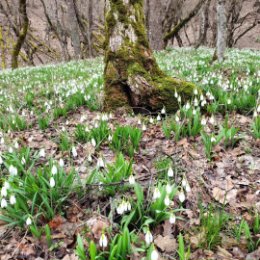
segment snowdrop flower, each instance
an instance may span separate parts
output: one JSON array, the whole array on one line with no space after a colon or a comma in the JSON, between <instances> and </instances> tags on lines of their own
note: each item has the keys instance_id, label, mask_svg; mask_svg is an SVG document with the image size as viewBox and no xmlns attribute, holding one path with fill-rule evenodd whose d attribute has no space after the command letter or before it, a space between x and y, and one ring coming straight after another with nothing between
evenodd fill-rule
<instances>
[{"instance_id":1,"label":"snowdrop flower","mask_svg":"<svg viewBox=\"0 0 260 260\"><path fill-rule=\"evenodd\" d=\"M212 126L215 122L214 116L212 115L209 120L210 124L212 124Z\"/></svg>"},{"instance_id":2,"label":"snowdrop flower","mask_svg":"<svg viewBox=\"0 0 260 260\"><path fill-rule=\"evenodd\" d=\"M130 185L134 185L135 183L135 177L132 175L130 175L129 179L129 183Z\"/></svg>"},{"instance_id":3,"label":"snowdrop flower","mask_svg":"<svg viewBox=\"0 0 260 260\"><path fill-rule=\"evenodd\" d=\"M7 195L7 190L5 186L3 186L1 190L1 195L2 197L6 197Z\"/></svg>"},{"instance_id":4,"label":"snowdrop flower","mask_svg":"<svg viewBox=\"0 0 260 260\"><path fill-rule=\"evenodd\" d=\"M170 200L168 195L167 194L164 200L165 207L166 205L168 207L170 204Z\"/></svg>"},{"instance_id":5,"label":"snowdrop flower","mask_svg":"<svg viewBox=\"0 0 260 260\"><path fill-rule=\"evenodd\" d=\"M55 187L55 181L53 177L51 177L50 180L50 186L51 188Z\"/></svg>"},{"instance_id":6,"label":"snowdrop flower","mask_svg":"<svg viewBox=\"0 0 260 260\"><path fill-rule=\"evenodd\" d=\"M88 162L92 162L92 156L90 154L88 157Z\"/></svg>"},{"instance_id":7,"label":"snowdrop flower","mask_svg":"<svg viewBox=\"0 0 260 260\"><path fill-rule=\"evenodd\" d=\"M153 200L158 200L156 199L160 198L161 194L158 188L156 187L153 194Z\"/></svg>"},{"instance_id":8,"label":"snowdrop flower","mask_svg":"<svg viewBox=\"0 0 260 260\"><path fill-rule=\"evenodd\" d=\"M14 146L17 150L19 147L19 146L18 142L15 142Z\"/></svg>"},{"instance_id":9,"label":"snowdrop flower","mask_svg":"<svg viewBox=\"0 0 260 260\"><path fill-rule=\"evenodd\" d=\"M162 115L166 114L166 110L164 106L161 111L161 113Z\"/></svg>"},{"instance_id":10,"label":"snowdrop flower","mask_svg":"<svg viewBox=\"0 0 260 260\"><path fill-rule=\"evenodd\" d=\"M173 177L174 175L174 173L172 167L169 167L168 172L169 173L167 173L169 177Z\"/></svg>"},{"instance_id":11,"label":"snowdrop flower","mask_svg":"<svg viewBox=\"0 0 260 260\"><path fill-rule=\"evenodd\" d=\"M253 114L253 117L256 118L257 116L257 111L255 110Z\"/></svg>"},{"instance_id":12,"label":"snowdrop flower","mask_svg":"<svg viewBox=\"0 0 260 260\"><path fill-rule=\"evenodd\" d=\"M25 165L26 163L26 161L24 157L22 157L21 162L22 165Z\"/></svg>"},{"instance_id":13,"label":"snowdrop flower","mask_svg":"<svg viewBox=\"0 0 260 260\"><path fill-rule=\"evenodd\" d=\"M96 147L96 142L94 138L92 138L91 141L92 146L95 147Z\"/></svg>"},{"instance_id":14,"label":"snowdrop flower","mask_svg":"<svg viewBox=\"0 0 260 260\"><path fill-rule=\"evenodd\" d=\"M10 184L9 183L5 181L4 183L4 187L7 189L10 189Z\"/></svg>"},{"instance_id":15,"label":"snowdrop flower","mask_svg":"<svg viewBox=\"0 0 260 260\"><path fill-rule=\"evenodd\" d=\"M181 96L178 96L178 99L177 99L180 104L181 102Z\"/></svg>"},{"instance_id":16,"label":"snowdrop flower","mask_svg":"<svg viewBox=\"0 0 260 260\"><path fill-rule=\"evenodd\" d=\"M145 241L148 247L153 241L153 237L150 231L151 230L147 230L146 234L145 235Z\"/></svg>"},{"instance_id":17,"label":"snowdrop flower","mask_svg":"<svg viewBox=\"0 0 260 260\"><path fill-rule=\"evenodd\" d=\"M178 93L175 91L174 97L177 98L178 98Z\"/></svg>"},{"instance_id":18,"label":"snowdrop flower","mask_svg":"<svg viewBox=\"0 0 260 260\"><path fill-rule=\"evenodd\" d=\"M190 103L187 103L185 106L186 110L189 110L190 108Z\"/></svg>"},{"instance_id":19,"label":"snowdrop flower","mask_svg":"<svg viewBox=\"0 0 260 260\"><path fill-rule=\"evenodd\" d=\"M207 122L206 118L203 117L201 120L201 125L205 126Z\"/></svg>"},{"instance_id":20,"label":"snowdrop flower","mask_svg":"<svg viewBox=\"0 0 260 260\"><path fill-rule=\"evenodd\" d=\"M1 203L1 208L6 208L8 204L7 203L6 199L2 198Z\"/></svg>"},{"instance_id":21,"label":"snowdrop flower","mask_svg":"<svg viewBox=\"0 0 260 260\"><path fill-rule=\"evenodd\" d=\"M58 173L58 169L57 169L56 165L53 165L51 170L51 174L54 175L56 175Z\"/></svg>"},{"instance_id":22,"label":"snowdrop flower","mask_svg":"<svg viewBox=\"0 0 260 260\"><path fill-rule=\"evenodd\" d=\"M112 136L110 134L108 137L108 141L111 142L112 140Z\"/></svg>"},{"instance_id":23,"label":"snowdrop flower","mask_svg":"<svg viewBox=\"0 0 260 260\"><path fill-rule=\"evenodd\" d=\"M4 144L5 142L3 136L0 141L1 144Z\"/></svg>"},{"instance_id":24,"label":"snowdrop flower","mask_svg":"<svg viewBox=\"0 0 260 260\"><path fill-rule=\"evenodd\" d=\"M183 178L182 183L182 187L186 187L187 183L187 182L186 178Z\"/></svg>"},{"instance_id":25,"label":"snowdrop flower","mask_svg":"<svg viewBox=\"0 0 260 260\"><path fill-rule=\"evenodd\" d=\"M29 226L32 224L32 220L29 216L26 220L26 225Z\"/></svg>"},{"instance_id":26,"label":"snowdrop flower","mask_svg":"<svg viewBox=\"0 0 260 260\"><path fill-rule=\"evenodd\" d=\"M152 253L151 254L151 260L158 260L159 259L159 255L156 249L153 249Z\"/></svg>"},{"instance_id":27,"label":"snowdrop flower","mask_svg":"<svg viewBox=\"0 0 260 260\"><path fill-rule=\"evenodd\" d=\"M11 195L10 198L10 204L13 205L16 203L16 197L13 195Z\"/></svg>"},{"instance_id":28,"label":"snowdrop flower","mask_svg":"<svg viewBox=\"0 0 260 260\"><path fill-rule=\"evenodd\" d=\"M182 189L181 191L180 191L178 196L181 203L183 203L184 202L186 198L185 199L185 195Z\"/></svg>"},{"instance_id":29,"label":"snowdrop flower","mask_svg":"<svg viewBox=\"0 0 260 260\"><path fill-rule=\"evenodd\" d=\"M151 117L150 117L149 121L152 125L154 123L154 119Z\"/></svg>"},{"instance_id":30,"label":"snowdrop flower","mask_svg":"<svg viewBox=\"0 0 260 260\"><path fill-rule=\"evenodd\" d=\"M9 153L13 153L13 148L11 147L9 147L8 151Z\"/></svg>"},{"instance_id":31,"label":"snowdrop flower","mask_svg":"<svg viewBox=\"0 0 260 260\"><path fill-rule=\"evenodd\" d=\"M231 99L228 99L227 102L228 105L232 104L231 103Z\"/></svg>"},{"instance_id":32,"label":"snowdrop flower","mask_svg":"<svg viewBox=\"0 0 260 260\"><path fill-rule=\"evenodd\" d=\"M97 168L104 168L105 166L105 164L102 158L100 158L102 157L98 158L97 163Z\"/></svg>"},{"instance_id":33,"label":"snowdrop flower","mask_svg":"<svg viewBox=\"0 0 260 260\"><path fill-rule=\"evenodd\" d=\"M157 120L157 121L161 121L161 117L158 113Z\"/></svg>"},{"instance_id":34,"label":"snowdrop flower","mask_svg":"<svg viewBox=\"0 0 260 260\"><path fill-rule=\"evenodd\" d=\"M194 95L198 95L198 91L196 87L194 90Z\"/></svg>"},{"instance_id":35,"label":"snowdrop flower","mask_svg":"<svg viewBox=\"0 0 260 260\"><path fill-rule=\"evenodd\" d=\"M147 130L146 125L144 123L142 126L142 130L145 131Z\"/></svg>"},{"instance_id":36,"label":"snowdrop flower","mask_svg":"<svg viewBox=\"0 0 260 260\"><path fill-rule=\"evenodd\" d=\"M12 165L9 167L9 171L10 175L15 176L19 173L18 172L17 168Z\"/></svg>"},{"instance_id":37,"label":"snowdrop flower","mask_svg":"<svg viewBox=\"0 0 260 260\"><path fill-rule=\"evenodd\" d=\"M72 154L74 158L77 157L78 153L77 155L77 151L74 145L72 148Z\"/></svg>"},{"instance_id":38,"label":"snowdrop flower","mask_svg":"<svg viewBox=\"0 0 260 260\"><path fill-rule=\"evenodd\" d=\"M61 158L59 161L59 165L60 167L64 167L64 160Z\"/></svg>"},{"instance_id":39,"label":"snowdrop flower","mask_svg":"<svg viewBox=\"0 0 260 260\"><path fill-rule=\"evenodd\" d=\"M187 193L191 192L191 188L189 184L187 182L187 186L186 184L185 189Z\"/></svg>"},{"instance_id":40,"label":"snowdrop flower","mask_svg":"<svg viewBox=\"0 0 260 260\"><path fill-rule=\"evenodd\" d=\"M169 221L171 224L175 224L176 220L176 216L172 213L170 216Z\"/></svg>"},{"instance_id":41,"label":"snowdrop flower","mask_svg":"<svg viewBox=\"0 0 260 260\"><path fill-rule=\"evenodd\" d=\"M105 248L106 248L108 244L108 240L105 234L103 232L100 238L99 243L100 247Z\"/></svg>"},{"instance_id":42,"label":"snowdrop flower","mask_svg":"<svg viewBox=\"0 0 260 260\"><path fill-rule=\"evenodd\" d=\"M137 124L140 125L142 124L141 120L139 118Z\"/></svg>"},{"instance_id":43,"label":"snowdrop flower","mask_svg":"<svg viewBox=\"0 0 260 260\"><path fill-rule=\"evenodd\" d=\"M166 190L167 194L170 194L172 191L172 186L169 184L166 185Z\"/></svg>"},{"instance_id":44,"label":"snowdrop flower","mask_svg":"<svg viewBox=\"0 0 260 260\"><path fill-rule=\"evenodd\" d=\"M0 154L0 165L3 164L3 160Z\"/></svg>"},{"instance_id":45,"label":"snowdrop flower","mask_svg":"<svg viewBox=\"0 0 260 260\"><path fill-rule=\"evenodd\" d=\"M211 140L212 143L216 142L216 140L214 136L213 137L212 135Z\"/></svg>"},{"instance_id":46,"label":"snowdrop flower","mask_svg":"<svg viewBox=\"0 0 260 260\"><path fill-rule=\"evenodd\" d=\"M40 148L39 156L44 158L46 156L45 151L43 148L41 150Z\"/></svg>"},{"instance_id":47,"label":"snowdrop flower","mask_svg":"<svg viewBox=\"0 0 260 260\"><path fill-rule=\"evenodd\" d=\"M175 121L179 123L180 121L180 119L176 114Z\"/></svg>"}]
</instances>

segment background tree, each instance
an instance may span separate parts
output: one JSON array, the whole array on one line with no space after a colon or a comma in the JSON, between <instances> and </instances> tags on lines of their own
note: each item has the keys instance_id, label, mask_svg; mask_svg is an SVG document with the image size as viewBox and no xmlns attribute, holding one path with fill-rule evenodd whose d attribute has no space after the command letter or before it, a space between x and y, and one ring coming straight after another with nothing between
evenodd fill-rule
<instances>
[{"instance_id":1,"label":"background tree","mask_svg":"<svg viewBox=\"0 0 260 260\"><path fill-rule=\"evenodd\" d=\"M105 24L106 32L105 68L104 72L105 84L105 95L104 106L106 110L114 110L123 107L130 110L133 109L139 111L143 109L148 109L154 111L161 109L164 105L168 111L172 111L177 110L179 106L175 92L177 92L184 101L190 98L193 94L195 86L186 82L166 76L159 68L149 46L145 24L145 20L143 6L143 0L137 0L133 1L125 0L109 0L107 3L106 22Z\"/></svg>"},{"instance_id":2,"label":"background tree","mask_svg":"<svg viewBox=\"0 0 260 260\"><path fill-rule=\"evenodd\" d=\"M218 0L217 3L217 49L216 51L218 60L221 62L224 60L224 56L226 47L226 18L225 7L226 1L224 0Z\"/></svg>"}]
</instances>

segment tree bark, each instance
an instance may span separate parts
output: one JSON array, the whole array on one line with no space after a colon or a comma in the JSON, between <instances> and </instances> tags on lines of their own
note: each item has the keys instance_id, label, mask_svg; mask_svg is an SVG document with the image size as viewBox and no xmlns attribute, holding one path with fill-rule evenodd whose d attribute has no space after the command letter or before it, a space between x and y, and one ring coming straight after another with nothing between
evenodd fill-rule
<instances>
[{"instance_id":1,"label":"tree bark","mask_svg":"<svg viewBox=\"0 0 260 260\"><path fill-rule=\"evenodd\" d=\"M143 0L108 0L106 8L106 18L105 27L106 31L105 52L105 68L104 72L105 86L104 110L115 110L123 107L127 110L138 112L142 112L146 109L153 111L161 110L164 105L169 113L175 111L180 107L175 96L175 92L179 93L183 101L190 99L196 86L190 83L177 79L173 79L160 70L153 55L152 51L149 45L145 25L145 21L143 7Z\"/></svg>"},{"instance_id":2,"label":"tree bark","mask_svg":"<svg viewBox=\"0 0 260 260\"><path fill-rule=\"evenodd\" d=\"M26 0L20 0L19 3L19 11L22 25L21 26L21 30L19 31L18 38L13 48L11 60L11 65L12 69L14 69L18 67L18 58L22 47L25 41L25 40L29 26L29 20L27 14L27 10L26 6L27 2Z\"/></svg>"},{"instance_id":3,"label":"tree bark","mask_svg":"<svg viewBox=\"0 0 260 260\"><path fill-rule=\"evenodd\" d=\"M226 23L225 4L225 0L218 0L217 5L217 57L219 62L221 62L224 60L224 56L226 47Z\"/></svg>"}]
</instances>

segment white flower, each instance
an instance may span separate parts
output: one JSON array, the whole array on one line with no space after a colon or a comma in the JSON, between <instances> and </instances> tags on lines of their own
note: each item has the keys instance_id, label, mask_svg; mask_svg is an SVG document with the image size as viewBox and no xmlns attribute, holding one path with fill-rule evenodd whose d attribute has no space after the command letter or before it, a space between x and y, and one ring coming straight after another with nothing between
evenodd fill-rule
<instances>
[{"instance_id":1,"label":"white flower","mask_svg":"<svg viewBox=\"0 0 260 260\"><path fill-rule=\"evenodd\" d=\"M147 230L146 234L145 235L145 241L148 247L153 241L153 237L150 231L151 230Z\"/></svg>"},{"instance_id":2,"label":"white flower","mask_svg":"<svg viewBox=\"0 0 260 260\"><path fill-rule=\"evenodd\" d=\"M26 161L24 157L22 157L21 162L22 165L25 165L26 163Z\"/></svg>"},{"instance_id":3,"label":"white flower","mask_svg":"<svg viewBox=\"0 0 260 260\"><path fill-rule=\"evenodd\" d=\"M46 156L45 151L43 148L41 150L40 148L39 156L41 157L45 157Z\"/></svg>"},{"instance_id":4,"label":"white flower","mask_svg":"<svg viewBox=\"0 0 260 260\"><path fill-rule=\"evenodd\" d=\"M118 215L122 215L124 213L124 209L122 203L116 208L116 210Z\"/></svg>"},{"instance_id":5,"label":"white flower","mask_svg":"<svg viewBox=\"0 0 260 260\"><path fill-rule=\"evenodd\" d=\"M9 170L10 175L16 176L18 173L18 172L17 168L12 165L10 165Z\"/></svg>"},{"instance_id":6,"label":"white flower","mask_svg":"<svg viewBox=\"0 0 260 260\"><path fill-rule=\"evenodd\" d=\"M32 220L29 216L26 220L26 225L29 226L32 224Z\"/></svg>"},{"instance_id":7,"label":"white flower","mask_svg":"<svg viewBox=\"0 0 260 260\"><path fill-rule=\"evenodd\" d=\"M151 117L150 117L149 121L152 125L154 123L154 119Z\"/></svg>"},{"instance_id":8,"label":"white flower","mask_svg":"<svg viewBox=\"0 0 260 260\"><path fill-rule=\"evenodd\" d=\"M181 203L183 203L185 200L185 195L183 191L182 189L181 192L180 191L178 196Z\"/></svg>"},{"instance_id":9,"label":"white flower","mask_svg":"<svg viewBox=\"0 0 260 260\"><path fill-rule=\"evenodd\" d=\"M10 204L13 205L16 203L16 197L13 195L11 195L10 198Z\"/></svg>"},{"instance_id":10,"label":"white flower","mask_svg":"<svg viewBox=\"0 0 260 260\"><path fill-rule=\"evenodd\" d=\"M1 208L6 208L7 207L7 203L6 199L2 198L1 203Z\"/></svg>"},{"instance_id":11,"label":"white flower","mask_svg":"<svg viewBox=\"0 0 260 260\"><path fill-rule=\"evenodd\" d=\"M59 161L59 165L60 167L64 167L64 160L61 158Z\"/></svg>"},{"instance_id":12,"label":"white flower","mask_svg":"<svg viewBox=\"0 0 260 260\"><path fill-rule=\"evenodd\" d=\"M171 214L169 220L169 221L171 224L175 224L176 220L176 216L173 214Z\"/></svg>"},{"instance_id":13,"label":"white flower","mask_svg":"<svg viewBox=\"0 0 260 260\"><path fill-rule=\"evenodd\" d=\"M0 157L0 165L3 164L3 160L1 156Z\"/></svg>"},{"instance_id":14,"label":"white flower","mask_svg":"<svg viewBox=\"0 0 260 260\"><path fill-rule=\"evenodd\" d=\"M141 120L139 118L137 124L140 125L142 124Z\"/></svg>"},{"instance_id":15,"label":"white flower","mask_svg":"<svg viewBox=\"0 0 260 260\"><path fill-rule=\"evenodd\" d=\"M180 104L181 102L181 96L178 96L178 99L177 99Z\"/></svg>"},{"instance_id":16,"label":"white flower","mask_svg":"<svg viewBox=\"0 0 260 260\"><path fill-rule=\"evenodd\" d=\"M130 185L134 185L135 183L135 179L133 175L130 175L129 179L129 183Z\"/></svg>"},{"instance_id":17,"label":"white flower","mask_svg":"<svg viewBox=\"0 0 260 260\"><path fill-rule=\"evenodd\" d=\"M88 162L92 162L92 156L90 154L88 157Z\"/></svg>"},{"instance_id":18,"label":"white flower","mask_svg":"<svg viewBox=\"0 0 260 260\"><path fill-rule=\"evenodd\" d=\"M196 87L194 90L194 95L198 95L198 91Z\"/></svg>"},{"instance_id":19,"label":"white flower","mask_svg":"<svg viewBox=\"0 0 260 260\"><path fill-rule=\"evenodd\" d=\"M98 158L97 163L97 168L104 168L105 166L105 164L102 158L100 158L102 157Z\"/></svg>"},{"instance_id":20,"label":"white flower","mask_svg":"<svg viewBox=\"0 0 260 260\"><path fill-rule=\"evenodd\" d=\"M180 122L180 118L176 115L175 120L178 124Z\"/></svg>"},{"instance_id":21,"label":"white flower","mask_svg":"<svg viewBox=\"0 0 260 260\"><path fill-rule=\"evenodd\" d=\"M126 201L127 211L131 211L131 204L129 201L127 203Z\"/></svg>"},{"instance_id":22,"label":"white flower","mask_svg":"<svg viewBox=\"0 0 260 260\"><path fill-rule=\"evenodd\" d=\"M213 137L212 135L211 140L212 143L216 142L216 140L214 136Z\"/></svg>"},{"instance_id":23,"label":"white flower","mask_svg":"<svg viewBox=\"0 0 260 260\"><path fill-rule=\"evenodd\" d=\"M15 142L14 146L17 150L19 147L19 146L18 142Z\"/></svg>"},{"instance_id":24,"label":"white flower","mask_svg":"<svg viewBox=\"0 0 260 260\"><path fill-rule=\"evenodd\" d=\"M156 199L160 198L161 194L158 188L156 187L153 194L153 200L158 200Z\"/></svg>"},{"instance_id":25,"label":"white flower","mask_svg":"<svg viewBox=\"0 0 260 260\"><path fill-rule=\"evenodd\" d=\"M4 186L6 189L10 189L10 184L8 182L4 182Z\"/></svg>"},{"instance_id":26,"label":"white flower","mask_svg":"<svg viewBox=\"0 0 260 260\"><path fill-rule=\"evenodd\" d=\"M9 153L13 153L13 148L11 147L9 147L8 151Z\"/></svg>"},{"instance_id":27,"label":"white flower","mask_svg":"<svg viewBox=\"0 0 260 260\"><path fill-rule=\"evenodd\" d=\"M151 260L158 260L159 259L159 255L156 249L153 249L152 253L151 254Z\"/></svg>"},{"instance_id":28,"label":"white flower","mask_svg":"<svg viewBox=\"0 0 260 260\"><path fill-rule=\"evenodd\" d=\"M178 98L178 93L175 91L174 97L177 98Z\"/></svg>"},{"instance_id":29,"label":"white flower","mask_svg":"<svg viewBox=\"0 0 260 260\"><path fill-rule=\"evenodd\" d=\"M212 126L215 122L214 116L212 115L209 120L210 124L212 124Z\"/></svg>"},{"instance_id":30,"label":"white flower","mask_svg":"<svg viewBox=\"0 0 260 260\"><path fill-rule=\"evenodd\" d=\"M187 182L186 178L183 178L182 183L182 187L186 187L187 183Z\"/></svg>"},{"instance_id":31,"label":"white flower","mask_svg":"<svg viewBox=\"0 0 260 260\"><path fill-rule=\"evenodd\" d=\"M169 184L166 185L166 190L167 194L170 194L172 191L172 186Z\"/></svg>"},{"instance_id":32,"label":"white flower","mask_svg":"<svg viewBox=\"0 0 260 260\"><path fill-rule=\"evenodd\" d=\"M54 175L56 175L58 173L58 169L57 169L56 165L53 165L51 170L51 174Z\"/></svg>"},{"instance_id":33,"label":"white flower","mask_svg":"<svg viewBox=\"0 0 260 260\"><path fill-rule=\"evenodd\" d=\"M1 195L2 197L6 197L7 195L7 190L5 186L3 186L1 190Z\"/></svg>"},{"instance_id":34,"label":"white flower","mask_svg":"<svg viewBox=\"0 0 260 260\"><path fill-rule=\"evenodd\" d=\"M170 204L170 200L168 195L167 194L164 200L165 207L166 205L168 207Z\"/></svg>"},{"instance_id":35,"label":"white flower","mask_svg":"<svg viewBox=\"0 0 260 260\"><path fill-rule=\"evenodd\" d=\"M72 148L72 155L74 158L77 157L78 153L77 155L77 151L74 145Z\"/></svg>"},{"instance_id":36,"label":"white flower","mask_svg":"<svg viewBox=\"0 0 260 260\"><path fill-rule=\"evenodd\" d=\"M253 114L253 117L256 118L257 116L257 111L255 110Z\"/></svg>"},{"instance_id":37,"label":"white flower","mask_svg":"<svg viewBox=\"0 0 260 260\"><path fill-rule=\"evenodd\" d=\"M207 122L206 118L203 117L201 120L201 125L205 126Z\"/></svg>"},{"instance_id":38,"label":"white flower","mask_svg":"<svg viewBox=\"0 0 260 260\"><path fill-rule=\"evenodd\" d=\"M145 124L142 125L142 130L145 131L147 130L145 129L147 129Z\"/></svg>"},{"instance_id":39,"label":"white flower","mask_svg":"<svg viewBox=\"0 0 260 260\"><path fill-rule=\"evenodd\" d=\"M169 173L167 173L169 177L173 177L174 175L174 173L172 167L169 167L168 172Z\"/></svg>"},{"instance_id":40,"label":"white flower","mask_svg":"<svg viewBox=\"0 0 260 260\"><path fill-rule=\"evenodd\" d=\"M157 120L157 121L161 121L161 117L158 113Z\"/></svg>"},{"instance_id":41,"label":"white flower","mask_svg":"<svg viewBox=\"0 0 260 260\"><path fill-rule=\"evenodd\" d=\"M95 147L96 147L96 142L94 138L92 138L91 141L92 146Z\"/></svg>"},{"instance_id":42,"label":"white flower","mask_svg":"<svg viewBox=\"0 0 260 260\"><path fill-rule=\"evenodd\" d=\"M228 105L232 104L231 103L231 99L228 99L227 102Z\"/></svg>"},{"instance_id":43,"label":"white flower","mask_svg":"<svg viewBox=\"0 0 260 260\"><path fill-rule=\"evenodd\" d=\"M166 114L166 110L164 106L161 111L161 114L164 114L162 115Z\"/></svg>"},{"instance_id":44,"label":"white flower","mask_svg":"<svg viewBox=\"0 0 260 260\"><path fill-rule=\"evenodd\" d=\"M102 234L99 241L99 245L103 248L106 248L108 244L108 240L105 234Z\"/></svg>"},{"instance_id":45,"label":"white flower","mask_svg":"<svg viewBox=\"0 0 260 260\"><path fill-rule=\"evenodd\" d=\"M112 140L112 136L110 134L108 137L108 141L111 142Z\"/></svg>"},{"instance_id":46,"label":"white flower","mask_svg":"<svg viewBox=\"0 0 260 260\"><path fill-rule=\"evenodd\" d=\"M187 182L187 186L186 184L185 189L187 193L191 192L191 188L189 184Z\"/></svg>"},{"instance_id":47,"label":"white flower","mask_svg":"<svg viewBox=\"0 0 260 260\"><path fill-rule=\"evenodd\" d=\"M50 186L51 188L55 187L55 181L53 177L51 177L50 180Z\"/></svg>"}]
</instances>

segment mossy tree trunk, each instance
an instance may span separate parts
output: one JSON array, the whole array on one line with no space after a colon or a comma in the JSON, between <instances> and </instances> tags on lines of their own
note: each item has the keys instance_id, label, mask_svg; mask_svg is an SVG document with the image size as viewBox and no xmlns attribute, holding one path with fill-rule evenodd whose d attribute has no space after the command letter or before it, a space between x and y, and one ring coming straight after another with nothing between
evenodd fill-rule
<instances>
[{"instance_id":1,"label":"mossy tree trunk","mask_svg":"<svg viewBox=\"0 0 260 260\"><path fill-rule=\"evenodd\" d=\"M164 105L169 113L178 109L178 103L175 97L175 92L179 93L183 101L190 99L193 93L195 86L191 83L170 77L160 70L149 46L145 25L145 21L143 7L143 0L108 0L106 8L106 20L105 27L106 31L105 52L105 68L104 72L105 84L105 89L104 110L115 110L122 107L131 110L139 111L143 109L147 109L151 111L159 111Z\"/></svg>"},{"instance_id":2,"label":"mossy tree trunk","mask_svg":"<svg viewBox=\"0 0 260 260\"><path fill-rule=\"evenodd\" d=\"M17 40L13 48L11 60L11 65L13 69L18 68L18 58L26 37L29 26L29 21L27 13L27 7L26 9L27 0L20 0L19 3L19 11L21 19L21 28L19 32Z\"/></svg>"}]
</instances>

